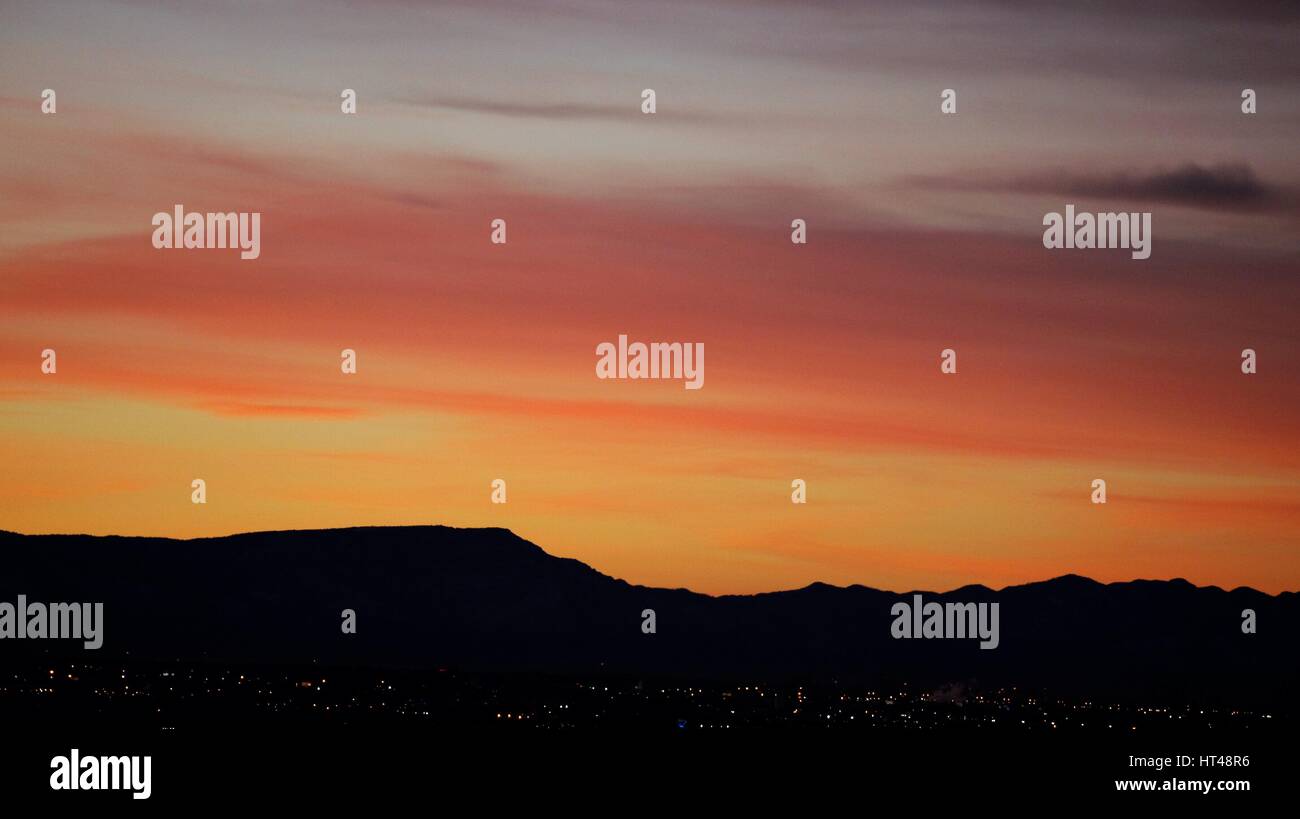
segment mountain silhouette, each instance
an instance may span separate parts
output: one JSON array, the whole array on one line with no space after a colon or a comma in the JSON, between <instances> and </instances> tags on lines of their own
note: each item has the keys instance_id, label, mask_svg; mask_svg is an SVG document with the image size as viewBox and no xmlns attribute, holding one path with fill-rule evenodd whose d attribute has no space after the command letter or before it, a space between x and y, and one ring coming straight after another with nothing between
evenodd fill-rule
<instances>
[{"instance_id":1,"label":"mountain silhouette","mask_svg":"<svg viewBox=\"0 0 1300 819\"><path fill-rule=\"evenodd\" d=\"M318 663L358 666L579 674L606 673L708 678L859 681L927 686L1010 685L1074 695L1157 699L1275 708L1289 705L1299 677L1296 651L1300 603L1292 591L1273 596L1248 588L1197 587L1183 580L1100 583L1074 574L996 591L976 584L945 593L921 592L927 602L999 602L1000 645L983 651L976 640L893 639L891 606L913 594L817 583L791 591L719 596L628 584L574 560L555 557L507 530L414 526L268 532L195 539L0 533L0 602L104 602L103 649L85 652L78 641L0 640L0 664L26 657L75 656L87 660L206 660L273 664ZM341 611L356 611L357 634L341 633ZM1242 634L1242 610L1255 610L1258 634ZM655 610L656 634L641 632L644 609Z\"/></svg>"}]
</instances>

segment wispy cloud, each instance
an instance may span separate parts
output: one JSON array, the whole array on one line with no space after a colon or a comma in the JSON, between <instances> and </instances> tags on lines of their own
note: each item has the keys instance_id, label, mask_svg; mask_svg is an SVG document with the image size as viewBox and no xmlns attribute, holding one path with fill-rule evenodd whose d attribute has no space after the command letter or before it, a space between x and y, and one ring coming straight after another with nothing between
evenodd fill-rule
<instances>
[{"instance_id":1,"label":"wispy cloud","mask_svg":"<svg viewBox=\"0 0 1300 819\"><path fill-rule=\"evenodd\" d=\"M287 404L268 404L229 402L212 402L205 405L205 408L217 414L238 417L288 417L311 418L352 418L361 414L361 410L353 407Z\"/></svg>"},{"instance_id":2,"label":"wispy cloud","mask_svg":"<svg viewBox=\"0 0 1300 819\"><path fill-rule=\"evenodd\" d=\"M645 121L639 106L639 97L635 96L625 103L576 102L568 101L527 101L479 98L460 96L412 96L396 99L400 103L415 106L491 116L558 121L589 120L620 121L639 124ZM697 124L726 124L739 125L752 121L750 117L718 111L676 108L662 118L675 122Z\"/></svg>"}]
</instances>

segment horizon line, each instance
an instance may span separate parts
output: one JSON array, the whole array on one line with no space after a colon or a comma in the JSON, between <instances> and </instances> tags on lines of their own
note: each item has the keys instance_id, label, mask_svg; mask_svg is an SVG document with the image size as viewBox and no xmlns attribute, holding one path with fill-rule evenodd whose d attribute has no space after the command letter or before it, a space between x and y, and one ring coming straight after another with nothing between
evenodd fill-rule
<instances>
[{"instance_id":1,"label":"horizon line","mask_svg":"<svg viewBox=\"0 0 1300 819\"><path fill-rule=\"evenodd\" d=\"M57 537L142 539L167 540L185 543L189 542L259 535L341 532L362 529L378 530L443 529L464 532L501 531L539 550L548 557L558 560L572 560L603 576L634 586L665 591L681 591L713 599L758 597L764 595L793 593L819 587L843 591L860 589L898 596L921 594L948 595L968 589L979 589L995 593L1073 579L1083 580L1103 587L1120 586L1142 583L1183 584L1191 587L1225 593L1250 592L1272 599L1299 593L1300 590L1285 590L1272 594L1250 586L1237 586L1229 590L1217 585L1199 586L1180 576L1165 579L1145 578L1105 582L1070 571L1050 578L994 588L981 583L967 583L947 591L917 589L894 591L858 583L840 586L816 580L799 587L742 594L711 594L680 586L674 588L644 585L606 574L585 561L553 554L540 545L524 537L508 527L496 526L459 527L442 524L389 524L384 525L362 525L316 528L256 530L187 538L170 536L72 533L61 532L27 533L0 528L0 535L11 535L24 538Z\"/></svg>"}]
</instances>

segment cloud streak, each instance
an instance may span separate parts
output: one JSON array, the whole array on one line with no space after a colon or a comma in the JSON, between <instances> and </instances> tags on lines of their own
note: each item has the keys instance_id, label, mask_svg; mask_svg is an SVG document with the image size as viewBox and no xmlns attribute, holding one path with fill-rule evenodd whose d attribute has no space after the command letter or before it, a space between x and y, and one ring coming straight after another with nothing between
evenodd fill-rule
<instances>
[{"instance_id":1,"label":"cloud streak","mask_svg":"<svg viewBox=\"0 0 1300 819\"><path fill-rule=\"evenodd\" d=\"M610 121L642 124L645 116L640 109L640 98L638 94L625 103L608 103L501 100L462 96L410 96L397 99L399 103L413 106L487 116L560 122L588 120ZM753 121L752 117L726 112L676 107L654 116L674 122L702 125L744 125Z\"/></svg>"}]
</instances>

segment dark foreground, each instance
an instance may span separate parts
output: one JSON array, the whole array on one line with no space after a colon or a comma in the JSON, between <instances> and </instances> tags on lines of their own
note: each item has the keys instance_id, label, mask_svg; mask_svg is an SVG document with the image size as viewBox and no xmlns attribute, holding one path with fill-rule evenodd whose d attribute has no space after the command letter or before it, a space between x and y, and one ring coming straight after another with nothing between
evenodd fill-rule
<instances>
[{"instance_id":1,"label":"dark foreground","mask_svg":"<svg viewBox=\"0 0 1300 819\"><path fill-rule=\"evenodd\" d=\"M1194 799L1227 810L1258 798L1281 798L1296 760L1292 715L1185 704L1076 700L1016 689L949 686L935 690L884 690L827 682L709 682L605 676L481 675L448 670L401 672L314 666L282 667L187 664L86 665L50 663L0 671L0 720L7 740L0 744L0 785L7 800L37 799L52 806L117 804L134 809L217 803L309 805L353 798L384 804L396 799L477 799L483 808L504 803L686 804L730 807L792 797L807 808L849 798L867 806L882 798L955 798L978 805L1055 798L1182 804ZM50 760L76 748L81 755L150 755L153 789L148 800L132 800L128 791L51 791ZM1116 780L1128 787L1182 787L1190 779L1236 790L1119 792ZM1168 768L1137 764L1133 758L1172 760Z\"/></svg>"}]
</instances>

